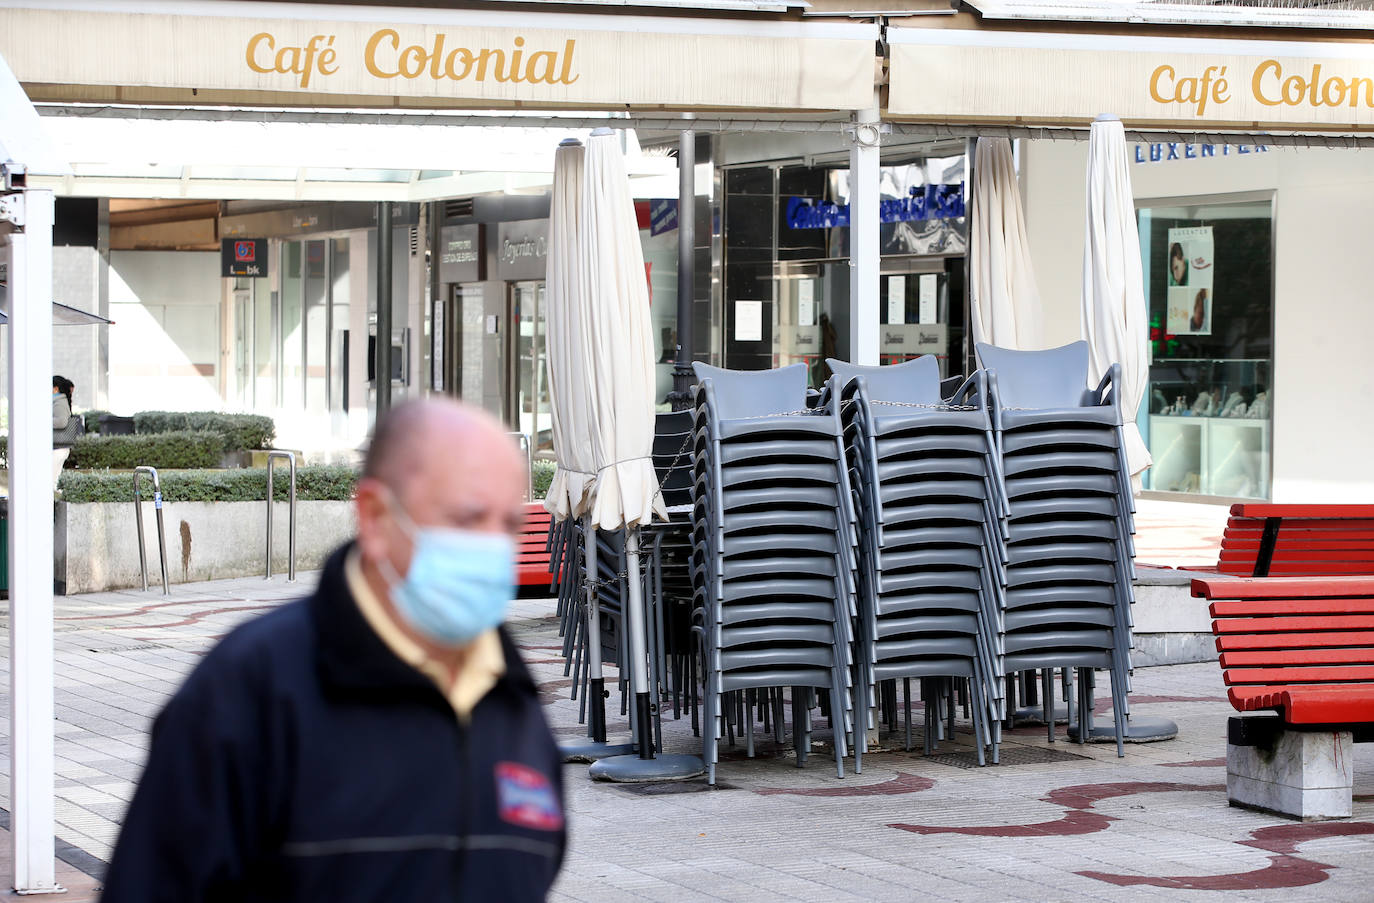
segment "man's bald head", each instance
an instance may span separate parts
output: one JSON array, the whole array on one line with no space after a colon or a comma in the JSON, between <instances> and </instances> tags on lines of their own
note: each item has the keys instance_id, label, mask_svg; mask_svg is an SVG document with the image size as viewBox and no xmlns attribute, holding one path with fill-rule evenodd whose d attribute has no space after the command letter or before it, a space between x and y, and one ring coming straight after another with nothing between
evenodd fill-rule
<instances>
[{"instance_id":1,"label":"man's bald head","mask_svg":"<svg viewBox=\"0 0 1374 903\"><path fill-rule=\"evenodd\" d=\"M466 468L492 454L514 460L520 454L500 422L480 408L443 398L427 398L398 404L379 420L365 458L362 477L378 480L400 497L406 497L416 478L428 473L433 467Z\"/></svg>"},{"instance_id":2,"label":"man's bald head","mask_svg":"<svg viewBox=\"0 0 1374 903\"><path fill-rule=\"evenodd\" d=\"M436 528L511 535L517 534L523 521L526 465L505 427L483 410L448 399L434 398L402 403L381 418L374 433L356 493L358 541L365 576L378 592L388 591L382 572L406 575L413 552L416 529Z\"/></svg>"}]
</instances>

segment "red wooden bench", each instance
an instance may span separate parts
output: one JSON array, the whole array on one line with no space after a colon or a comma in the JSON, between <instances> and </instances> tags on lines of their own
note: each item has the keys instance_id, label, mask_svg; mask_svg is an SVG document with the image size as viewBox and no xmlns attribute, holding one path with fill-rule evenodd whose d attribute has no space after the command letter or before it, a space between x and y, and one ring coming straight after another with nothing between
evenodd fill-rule
<instances>
[{"instance_id":1,"label":"red wooden bench","mask_svg":"<svg viewBox=\"0 0 1374 903\"><path fill-rule=\"evenodd\" d=\"M545 510L542 501L525 504L525 521L518 541L517 552L517 586L521 588L539 586L548 587L551 577L549 569L548 534L551 515Z\"/></svg>"},{"instance_id":2,"label":"red wooden bench","mask_svg":"<svg viewBox=\"0 0 1374 903\"><path fill-rule=\"evenodd\" d=\"M1262 577L1299 576L1374 575L1374 505L1303 505L1246 503L1233 505L1223 537L1218 572L1229 575Z\"/></svg>"},{"instance_id":3,"label":"red wooden bench","mask_svg":"<svg viewBox=\"0 0 1374 903\"><path fill-rule=\"evenodd\" d=\"M1192 595L1208 599L1220 661L1231 704L1240 712L1276 711L1279 716L1232 718L1228 724L1227 769L1228 799L1234 804L1305 818L1349 817L1352 805L1351 743L1374 741L1374 576L1211 578L1192 580Z\"/></svg>"},{"instance_id":4,"label":"red wooden bench","mask_svg":"<svg viewBox=\"0 0 1374 903\"><path fill-rule=\"evenodd\" d=\"M1224 578L1192 580L1192 595L1209 599L1213 628L1230 700L1237 711L1277 710L1289 724L1374 724L1374 577L1333 577L1325 578Z\"/></svg>"}]
</instances>

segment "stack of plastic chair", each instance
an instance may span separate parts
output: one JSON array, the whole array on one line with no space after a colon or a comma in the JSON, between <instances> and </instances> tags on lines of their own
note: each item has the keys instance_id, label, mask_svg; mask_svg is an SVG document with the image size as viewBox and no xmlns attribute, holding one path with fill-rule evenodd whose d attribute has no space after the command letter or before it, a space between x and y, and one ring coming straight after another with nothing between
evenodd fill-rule
<instances>
[{"instance_id":1,"label":"stack of plastic chair","mask_svg":"<svg viewBox=\"0 0 1374 903\"><path fill-rule=\"evenodd\" d=\"M702 646L704 684L702 735L709 782L714 783L720 740L737 725L753 755L754 700L770 715L776 737L782 731L782 688L791 688L793 737L800 768L810 746L810 699L819 690L828 698L837 772L842 778L852 711L849 675L855 537L840 423L836 411L807 412L806 367L800 364L778 370L757 372L732 371L696 364L693 530L693 581L697 604L694 627Z\"/></svg>"},{"instance_id":2,"label":"stack of plastic chair","mask_svg":"<svg viewBox=\"0 0 1374 903\"><path fill-rule=\"evenodd\" d=\"M872 688L901 679L905 690L906 747L911 748L910 681L920 678L925 706L924 744L927 755L934 749L942 721L940 708L955 683L967 681L978 761L984 765L987 746L997 762L997 729L1001 716L1000 610L1005 502L982 372L964 381L949 402L942 397L938 361L931 355L896 365L870 368L832 360L827 397L839 399L849 465L859 512L859 624L855 637L856 698L873 707Z\"/></svg>"},{"instance_id":3,"label":"stack of plastic chair","mask_svg":"<svg viewBox=\"0 0 1374 903\"><path fill-rule=\"evenodd\" d=\"M1096 668L1110 671L1118 755L1123 754L1129 673L1133 563L1133 498L1124 449L1122 417L1117 390L1118 370L1115 366L1095 389L1088 390L1088 346L1081 342L1045 351L1016 351L979 343L976 355L988 373L1009 507L1008 561L1004 617L1006 674L1041 669L1043 700L1051 740L1054 734L1052 669L1079 668L1078 695L1072 702L1082 743L1091 724L1093 673Z\"/></svg>"},{"instance_id":4,"label":"stack of plastic chair","mask_svg":"<svg viewBox=\"0 0 1374 903\"><path fill-rule=\"evenodd\" d=\"M651 679L654 683L652 694L658 700L671 699L674 718L680 718L685 689L695 681L691 618L693 593L690 570L691 559L692 441L692 411L657 413L652 455L664 506L669 514L668 522L658 522L643 528L642 541L648 549L645 597L649 604ZM656 718L656 735L661 749L661 725Z\"/></svg>"}]
</instances>

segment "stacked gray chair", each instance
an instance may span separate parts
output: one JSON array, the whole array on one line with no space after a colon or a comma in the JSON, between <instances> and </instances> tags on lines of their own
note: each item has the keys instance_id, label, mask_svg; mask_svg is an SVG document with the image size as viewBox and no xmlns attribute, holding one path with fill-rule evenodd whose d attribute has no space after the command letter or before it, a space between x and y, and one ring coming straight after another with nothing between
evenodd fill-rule
<instances>
[{"instance_id":1,"label":"stacked gray chair","mask_svg":"<svg viewBox=\"0 0 1374 903\"><path fill-rule=\"evenodd\" d=\"M693 581L697 605L694 617L703 655L704 696L702 734L709 781L714 784L719 745L749 697L771 701L775 733L781 731L782 688L791 687L793 736L800 767L809 748L810 699L818 689L828 697L837 771L841 778L853 705L849 687L854 530L840 424L835 412L806 413L806 368L802 365L761 372L730 371L696 364L693 530ZM750 706L741 728L752 755L754 717Z\"/></svg>"},{"instance_id":2,"label":"stacked gray chair","mask_svg":"<svg viewBox=\"0 0 1374 903\"><path fill-rule=\"evenodd\" d=\"M1133 563L1133 497L1126 462L1115 366L1095 389L1088 390L1088 347L1084 341L1046 351L1016 351L983 344L976 346L980 363L989 373L998 443L1009 504L1008 562L1004 617L1006 674L1041 669L1043 702L1051 740L1054 733L1052 678L1054 668L1079 668L1078 693L1070 708L1076 708L1081 742L1091 724L1093 672L1096 668L1110 671L1118 755L1123 754L1129 673Z\"/></svg>"},{"instance_id":3,"label":"stacked gray chair","mask_svg":"<svg viewBox=\"0 0 1374 903\"><path fill-rule=\"evenodd\" d=\"M859 513L859 615L855 641L856 697L865 707L874 706L873 687L901 679L905 690L907 749L911 746L910 681L920 678L925 702L925 752L933 751L941 723L940 706L953 682L967 681L979 765L988 746L997 762L997 726L1001 720L1000 603L1005 502L982 372L964 381L948 404L942 396L937 358L926 356L893 366L865 367L832 360L827 398L840 400L850 474Z\"/></svg>"}]
</instances>

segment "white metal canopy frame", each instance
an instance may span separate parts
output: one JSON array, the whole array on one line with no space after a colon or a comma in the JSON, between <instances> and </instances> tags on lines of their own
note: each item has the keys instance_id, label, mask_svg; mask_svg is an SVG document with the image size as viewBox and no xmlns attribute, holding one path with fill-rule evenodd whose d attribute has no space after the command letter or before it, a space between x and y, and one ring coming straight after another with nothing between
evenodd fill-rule
<instances>
[{"instance_id":1,"label":"white metal canopy frame","mask_svg":"<svg viewBox=\"0 0 1374 903\"><path fill-rule=\"evenodd\" d=\"M51 431L49 399L52 364L52 236L54 201L52 191L28 188L28 172L63 175L67 166L54 156L34 110L4 60L0 58L0 260L7 264L10 302L7 348L9 359L9 462L10 480L8 545L10 608L10 730L12 887L21 894L62 892L56 881L54 845L54 727L53 655Z\"/></svg>"},{"instance_id":2,"label":"white metal canopy frame","mask_svg":"<svg viewBox=\"0 0 1374 903\"><path fill-rule=\"evenodd\" d=\"M1129 161L1122 123L1117 117L1103 114L1092 124L1088 150L1086 223L1081 306L1081 334L1090 346L1090 381L1096 385L1115 362L1121 365L1121 398L1127 459L1136 493L1140 491L1142 473L1153 461L1134 421L1147 388L1149 360L1148 325L1137 222L1129 172Z\"/></svg>"}]
</instances>

